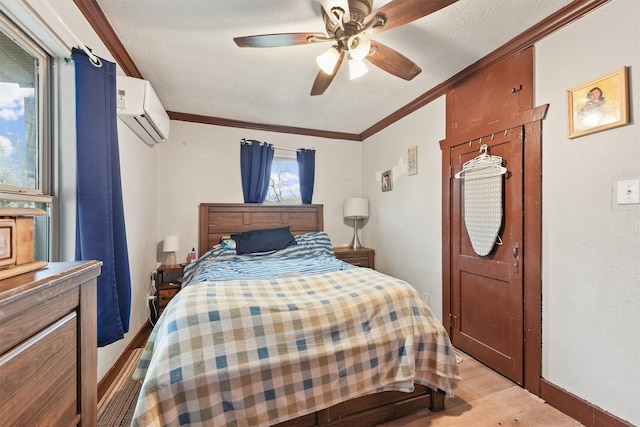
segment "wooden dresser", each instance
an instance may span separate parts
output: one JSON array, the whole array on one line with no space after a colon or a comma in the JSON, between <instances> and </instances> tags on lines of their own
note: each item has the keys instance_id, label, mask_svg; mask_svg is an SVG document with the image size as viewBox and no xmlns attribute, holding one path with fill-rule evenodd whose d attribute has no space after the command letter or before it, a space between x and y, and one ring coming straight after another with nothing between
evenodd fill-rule
<instances>
[{"instance_id":1,"label":"wooden dresser","mask_svg":"<svg viewBox=\"0 0 640 427\"><path fill-rule=\"evenodd\" d=\"M0 281L0 412L3 426L97 426L97 332L96 283L102 263L97 261L80 262L49 263L47 267Z\"/></svg>"}]
</instances>

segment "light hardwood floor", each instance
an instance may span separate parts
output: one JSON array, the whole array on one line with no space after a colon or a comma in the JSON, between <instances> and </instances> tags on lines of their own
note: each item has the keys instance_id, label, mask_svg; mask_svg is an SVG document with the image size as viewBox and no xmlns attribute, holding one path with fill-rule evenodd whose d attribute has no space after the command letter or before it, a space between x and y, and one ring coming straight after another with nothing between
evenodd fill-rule
<instances>
[{"instance_id":1,"label":"light hardwood floor","mask_svg":"<svg viewBox=\"0 0 640 427\"><path fill-rule=\"evenodd\" d=\"M440 412L421 411L397 420L379 425L378 427L411 427L468 426L473 427L496 426L502 427L509 426L529 427L542 426L562 427L567 426L581 426L583 425L547 404L542 400L467 355L462 354L463 360L458 364L462 380L455 392L456 396L445 400L445 410Z\"/></svg>"}]
</instances>

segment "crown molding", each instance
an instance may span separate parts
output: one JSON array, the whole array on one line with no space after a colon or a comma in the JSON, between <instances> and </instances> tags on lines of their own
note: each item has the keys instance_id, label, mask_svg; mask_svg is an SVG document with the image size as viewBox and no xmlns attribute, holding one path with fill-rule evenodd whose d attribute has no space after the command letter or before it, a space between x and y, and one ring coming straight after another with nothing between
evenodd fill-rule
<instances>
[{"instance_id":1,"label":"crown molding","mask_svg":"<svg viewBox=\"0 0 640 427\"><path fill-rule=\"evenodd\" d=\"M424 93L409 103L368 128L359 134L346 133L296 127L248 122L193 114L185 112L169 112L170 119L206 124L311 136L332 139L340 139L362 141L377 133L406 116L444 95L452 88L503 59L515 53L531 47L538 41L557 30L567 25L612 0L575 0L566 6L479 60L447 80ZM144 78L133 60L111 26L96 0L74 0L74 2L101 39L116 61L127 75L139 78Z\"/></svg>"}]
</instances>

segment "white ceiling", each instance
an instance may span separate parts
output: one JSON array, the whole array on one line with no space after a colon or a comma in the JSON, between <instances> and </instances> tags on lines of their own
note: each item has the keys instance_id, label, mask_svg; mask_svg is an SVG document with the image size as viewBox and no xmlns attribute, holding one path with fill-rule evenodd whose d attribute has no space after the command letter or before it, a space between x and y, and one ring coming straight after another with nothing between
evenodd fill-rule
<instances>
[{"instance_id":1,"label":"white ceiling","mask_svg":"<svg viewBox=\"0 0 640 427\"><path fill-rule=\"evenodd\" d=\"M260 124L358 134L387 117L571 2L571 0L462 0L423 18L379 34L373 38L407 56L423 70L412 81L405 81L368 64L369 72L358 80L349 80L346 60L324 95L311 97L309 93L318 70L315 58L329 47L327 43L271 48L239 48L232 39L239 36L288 32L325 32L319 0L101 0L96 0L144 78L150 81L166 109L171 111ZM374 1L374 11L389 0Z\"/></svg>"}]
</instances>

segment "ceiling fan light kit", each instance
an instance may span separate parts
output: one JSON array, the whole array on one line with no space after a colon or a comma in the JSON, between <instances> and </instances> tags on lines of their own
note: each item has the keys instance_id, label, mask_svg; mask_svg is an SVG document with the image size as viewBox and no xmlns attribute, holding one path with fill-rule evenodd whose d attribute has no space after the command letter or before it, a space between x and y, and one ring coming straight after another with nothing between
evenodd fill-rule
<instances>
[{"instance_id":1,"label":"ceiling fan light kit","mask_svg":"<svg viewBox=\"0 0 640 427\"><path fill-rule=\"evenodd\" d=\"M362 76L368 72L368 69L364 63L363 59L353 59L353 58L349 60L349 64L350 78L351 80L356 79Z\"/></svg>"},{"instance_id":2,"label":"ceiling fan light kit","mask_svg":"<svg viewBox=\"0 0 640 427\"><path fill-rule=\"evenodd\" d=\"M348 48L351 59L362 60L368 55L371 48L371 40L369 35L365 33L350 36L348 40Z\"/></svg>"},{"instance_id":3,"label":"ceiling fan light kit","mask_svg":"<svg viewBox=\"0 0 640 427\"><path fill-rule=\"evenodd\" d=\"M332 74L335 66L338 61L340 57L340 54L337 45L332 46L325 52L316 58L316 61L320 68L327 74Z\"/></svg>"},{"instance_id":4,"label":"ceiling fan light kit","mask_svg":"<svg viewBox=\"0 0 640 427\"><path fill-rule=\"evenodd\" d=\"M381 69L405 80L411 80L422 71L419 66L398 52L378 42L371 39L372 35L406 24L435 12L459 0L393 0L373 11L373 0L320 0L322 15L326 30L326 35L315 33L293 33L271 34L237 37L233 39L239 47L278 47L331 41L335 43L330 49L315 59L320 68L312 87L310 95L319 95L325 92L335 76L344 56L348 51L350 74L351 78L357 78L368 71L362 60L364 59Z\"/></svg>"}]
</instances>

